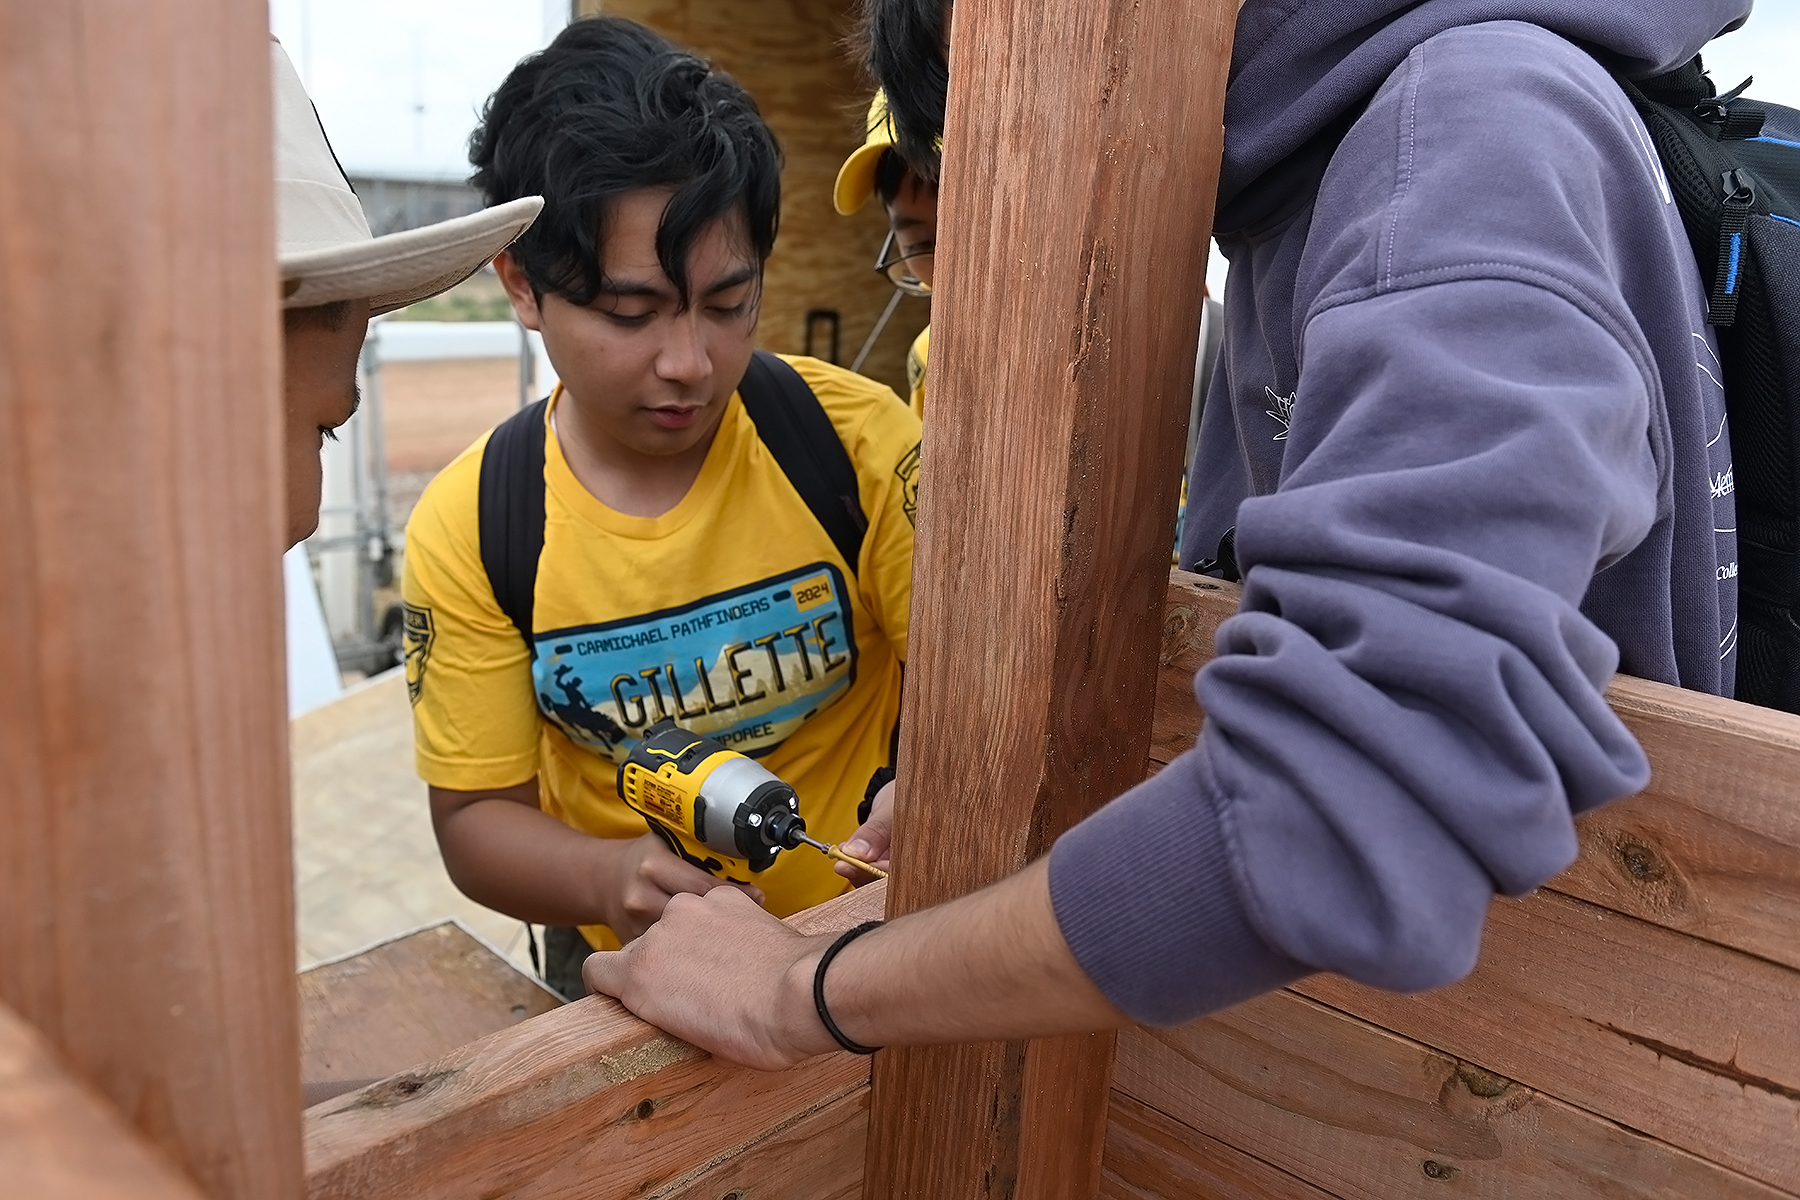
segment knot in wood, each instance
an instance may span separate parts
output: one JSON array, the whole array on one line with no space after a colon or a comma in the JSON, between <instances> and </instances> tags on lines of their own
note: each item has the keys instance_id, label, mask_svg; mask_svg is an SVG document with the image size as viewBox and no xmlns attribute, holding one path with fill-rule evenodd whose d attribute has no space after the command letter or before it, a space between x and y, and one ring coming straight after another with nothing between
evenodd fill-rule
<instances>
[{"instance_id":1,"label":"knot in wood","mask_svg":"<svg viewBox=\"0 0 1800 1200\"><path fill-rule=\"evenodd\" d=\"M1187 644L1188 636L1196 621L1196 614L1192 608L1176 607L1165 611L1160 657L1160 665L1164 667L1171 666Z\"/></svg>"},{"instance_id":2,"label":"knot in wood","mask_svg":"<svg viewBox=\"0 0 1800 1200\"><path fill-rule=\"evenodd\" d=\"M1485 1099L1494 1099L1504 1094L1512 1086L1512 1081L1467 1063L1459 1063L1456 1072L1456 1077L1472 1095Z\"/></svg>"},{"instance_id":3,"label":"knot in wood","mask_svg":"<svg viewBox=\"0 0 1800 1200\"><path fill-rule=\"evenodd\" d=\"M376 1084L359 1093L352 1106L358 1108L384 1108L397 1106L433 1090L455 1076L456 1072L446 1071L429 1074L402 1074Z\"/></svg>"},{"instance_id":4,"label":"knot in wood","mask_svg":"<svg viewBox=\"0 0 1800 1200\"><path fill-rule=\"evenodd\" d=\"M1623 836L1615 843L1614 852L1619 863L1630 878L1641 883L1661 882L1668 877L1668 870L1662 858L1654 849L1631 837Z\"/></svg>"},{"instance_id":5,"label":"knot in wood","mask_svg":"<svg viewBox=\"0 0 1800 1200\"><path fill-rule=\"evenodd\" d=\"M1423 1162L1423 1173L1430 1179L1441 1181L1445 1181L1455 1178L1459 1173L1458 1169L1448 1164L1441 1163L1435 1160L1428 1159Z\"/></svg>"}]
</instances>

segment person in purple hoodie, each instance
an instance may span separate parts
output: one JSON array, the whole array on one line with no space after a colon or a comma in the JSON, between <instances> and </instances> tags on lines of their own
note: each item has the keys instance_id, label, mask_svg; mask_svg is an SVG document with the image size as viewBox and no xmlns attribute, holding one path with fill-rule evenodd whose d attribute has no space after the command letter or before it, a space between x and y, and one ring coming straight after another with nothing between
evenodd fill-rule
<instances>
[{"instance_id":1,"label":"person in purple hoodie","mask_svg":"<svg viewBox=\"0 0 1800 1200\"><path fill-rule=\"evenodd\" d=\"M1672 69L1748 17L1752 0L1248 0L1241 9L1229 81L1216 236L1231 262L1224 347L1199 437L1182 562L1244 581L1244 600L1195 686L1208 717L1197 747L1069 832L1044 859L984 891L892 922L843 948L815 1013L813 982L831 939L795 935L730 888L675 900L650 935L587 963L587 981L652 1022L734 1061L774 1069L849 1041L863 1047L1050 1035L1138 1022L1177 1024L1324 970L1397 991L1444 986L1472 970L1491 899L1533 890L1575 858L1574 816L1642 788L1648 763L1601 693L1616 670L1720 695L1732 693L1736 639L1736 542L1729 430L1699 274L1650 139L1608 68L1643 77ZM927 0L870 0L904 18L921 53L937 53ZM894 97L902 143L931 144L906 96ZM885 856L883 812L861 834L875 857Z\"/></svg>"}]
</instances>

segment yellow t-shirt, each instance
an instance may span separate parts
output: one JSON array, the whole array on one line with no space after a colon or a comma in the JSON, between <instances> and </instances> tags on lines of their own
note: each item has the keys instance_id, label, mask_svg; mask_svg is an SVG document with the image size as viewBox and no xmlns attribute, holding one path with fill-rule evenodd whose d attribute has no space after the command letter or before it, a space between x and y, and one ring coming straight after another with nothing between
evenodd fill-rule
<instances>
[{"instance_id":1,"label":"yellow t-shirt","mask_svg":"<svg viewBox=\"0 0 1800 1200\"><path fill-rule=\"evenodd\" d=\"M930 330L929 324L917 337L909 350L906 365L910 398L910 406L915 415L923 419Z\"/></svg>"},{"instance_id":2,"label":"yellow t-shirt","mask_svg":"<svg viewBox=\"0 0 1800 1200\"><path fill-rule=\"evenodd\" d=\"M617 766L646 727L663 715L748 754L796 789L810 833L833 843L850 835L870 775L890 759L907 640L920 434L919 421L889 388L812 358L786 358L817 395L856 466L868 528L853 572L767 449L734 394L694 485L679 504L656 519L624 515L600 503L573 476L551 425L546 434L545 538L534 594L535 662L493 595L479 551L478 496L484 434L425 490L408 524L404 590L417 771L431 785L465 791L518 785L538 775L543 809L575 829L606 839L641 837L647 824L617 796ZM757 880L774 914L787 915L836 896L846 885L822 854L804 847L783 853ZM604 925L582 929L599 949L618 945Z\"/></svg>"}]
</instances>

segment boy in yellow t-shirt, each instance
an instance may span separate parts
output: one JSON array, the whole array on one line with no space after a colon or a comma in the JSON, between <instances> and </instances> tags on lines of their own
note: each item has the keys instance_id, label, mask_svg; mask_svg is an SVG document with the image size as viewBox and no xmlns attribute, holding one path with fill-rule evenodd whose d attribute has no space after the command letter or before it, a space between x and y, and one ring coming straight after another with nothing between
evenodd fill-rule
<instances>
[{"instance_id":1,"label":"boy in yellow t-shirt","mask_svg":"<svg viewBox=\"0 0 1800 1200\"><path fill-rule=\"evenodd\" d=\"M629 20L597 18L576 22L501 84L471 144L476 183L492 203L542 188L547 206L533 233L495 263L522 323L539 331L563 382L550 398L474 444L428 487L408 526L405 596L418 771L428 781L439 844L452 877L471 898L550 929L547 980L574 996L588 947L613 948L653 924L672 895L729 885L676 856L616 794L618 763L662 716L749 754L795 788L811 832L834 842L852 833L871 775L891 762L907 633L920 424L893 391L818 360L752 355L763 265L773 245L779 197L778 152L752 101L732 80ZM748 396L753 380L788 374L831 443L812 446L843 464L856 531L809 503ZM822 902L847 886L821 854L786 851L747 888L779 916ZM541 439L538 460L507 448Z\"/></svg>"}]
</instances>

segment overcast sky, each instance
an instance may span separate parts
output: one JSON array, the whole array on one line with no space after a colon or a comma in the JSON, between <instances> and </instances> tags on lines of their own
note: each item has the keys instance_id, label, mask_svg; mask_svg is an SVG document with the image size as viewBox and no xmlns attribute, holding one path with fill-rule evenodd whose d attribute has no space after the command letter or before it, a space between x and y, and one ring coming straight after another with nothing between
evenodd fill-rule
<instances>
[{"instance_id":1,"label":"overcast sky","mask_svg":"<svg viewBox=\"0 0 1800 1200\"><path fill-rule=\"evenodd\" d=\"M467 175L466 142L480 106L520 57L543 46L567 18L570 0L270 0L271 24L307 86L342 163L352 173L461 178Z\"/></svg>"},{"instance_id":2,"label":"overcast sky","mask_svg":"<svg viewBox=\"0 0 1800 1200\"><path fill-rule=\"evenodd\" d=\"M1800 0L1758 0L1749 24L1742 30L1720 39L1702 52L1710 73L1721 90L1730 90L1750 75L1756 79L1750 95L1800 109Z\"/></svg>"},{"instance_id":3,"label":"overcast sky","mask_svg":"<svg viewBox=\"0 0 1800 1200\"><path fill-rule=\"evenodd\" d=\"M350 171L462 178L467 173L466 140L479 106L519 58L544 44L566 18L569 0L271 0L271 22L312 94L340 158ZM1716 80L1726 89L1755 74L1754 95L1800 108L1800 0L1761 0L1747 29L1719 40L1705 54Z\"/></svg>"}]
</instances>

